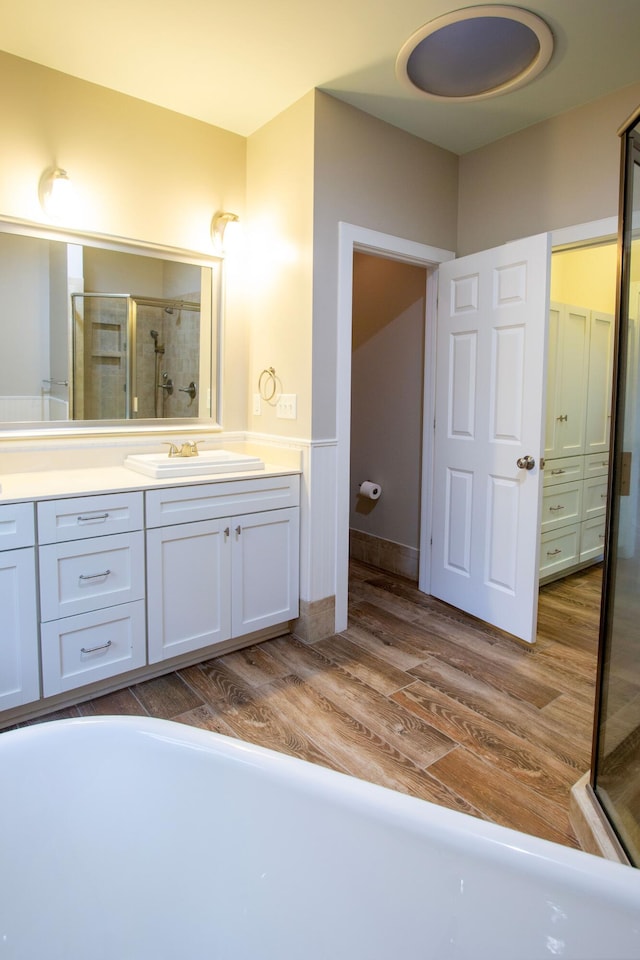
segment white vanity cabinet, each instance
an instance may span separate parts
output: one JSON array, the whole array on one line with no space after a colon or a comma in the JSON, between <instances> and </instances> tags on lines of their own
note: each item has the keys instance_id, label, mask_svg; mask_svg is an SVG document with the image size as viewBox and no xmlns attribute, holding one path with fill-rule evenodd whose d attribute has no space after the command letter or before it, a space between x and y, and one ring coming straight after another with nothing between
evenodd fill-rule
<instances>
[{"instance_id":1,"label":"white vanity cabinet","mask_svg":"<svg viewBox=\"0 0 640 960\"><path fill-rule=\"evenodd\" d=\"M0 504L0 710L10 709L38 699L40 695L39 666L37 635L37 595L36 586L34 512L33 503Z\"/></svg>"},{"instance_id":2,"label":"white vanity cabinet","mask_svg":"<svg viewBox=\"0 0 640 960\"><path fill-rule=\"evenodd\" d=\"M41 627L40 631L43 696L48 697L132 670L146 664L143 495L140 491L45 501L37 503L39 554Z\"/></svg>"},{"instance_id":3,"label":"white vanity cabinet","mask_svg":"<svg viewBox=\"0 0 640 960\"><path fill-rule=\"evenodd\" d=\"M215 655L279 635L299 613L299 474L274 467L271 473L162 485L150 483L132 486L128 471L112 492L98 492L96 473L73 477L74 495L58 494L63 476L46 477L34 498L0 504L0 727L44 711L48 699L50 709L150 678Z\"/></svg>"},{"instance_id":4,"label":"white vanity cabinet","mask_svg":"<svg viewBox=\"0 0 640 960\"><path fill-rule=\"evenodd\" d=\"M155 663L248 635L298 617L299 573L299 476L287 475L227 481L146 491L148 644L149 663Z\"/></svg>"}]
</instances>

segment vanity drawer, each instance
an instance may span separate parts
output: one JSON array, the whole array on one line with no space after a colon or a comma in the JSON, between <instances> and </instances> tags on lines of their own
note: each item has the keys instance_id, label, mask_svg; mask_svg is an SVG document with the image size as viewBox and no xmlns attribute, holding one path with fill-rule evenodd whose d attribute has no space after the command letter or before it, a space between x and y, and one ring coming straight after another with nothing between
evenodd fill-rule
<instances>
[{"instance_id":1,"label":"vanity drawer","mask_svg":"<svg viewBox=\"0 0 640 960\"><path fill-rule=\"evenodd\" d=\"M541 529L543 533L556 527L561 527L579 521L581 517L582 495L582 481L572 483L564 483L548 487L544 492L542 508Z\"/></svg>"},{"instance_id":2,"label":"vanity drawer","mask_svg":"<svg viewBox=\"0 0 640 960\"><path fill-rule=\"evenodd\" d=\"M144 600L123 604L106 611L97 611L43 624L41 628L41 644L43 695L47 697L114 676L145 665L146 659Z\"/></svg>"},{"instance_id":3,"label":"vanity drawer","mask_svg":"<svg viewBox=\"0 0 640 960\"><path fill-rule=\"evenodd\" d=\"M586 520L599 517L605 518L608 489L608 477L604 476L585 480L583 490L583 499L582 518Z\"/></svg>"},{"instance_id":4,"label":"vanity drawer","mask_svg":"<svg viewBox=\"0 0 640 960\"><path fill-rule=\"evenodd\" d=\"M77 543L50 544L39 548L41 611L42 622L144 598L144 536L142 532L94 538Z\"/></svg>"},{"instance_id":5,"label":"vanity drawer","mask_svg":"<svg viewBox=\"0 0 640 960\"><path fill-rule=\"evenodd\" d=\"M563 483L579 480L583 478L584 461L585 457L580 456L571 457L546 460L543 475L543 484L545 487L552 484Z\"/></svg>"},{"instance_id":6,"label":"vanity drawer","mask_svg":"<svg viewBox=\"0 0 640 960\"><path fill-rule=\"evenodd\" d=\"M283 475L274 477L266 477L184 486L178 486L146 491L146 526L150 528L209 519L217 519L238 514L270 510L299 505L299 475Z\"/></svg>"},{"instance_id":7,"label":"vanity drawer","mask_svg":"<svg viewBox=\"0 0 640 960\"><path fill-rule=\"evenodd\" d=\"M609 454L607 452L598 454L592 454L585 457L585 479L598 476L607 476L609 467Z\"/></svg>"},{"instance_id":8,"label":"vanity drawer","mask_svg":"<svg viewBox=\"0 0 640 960\"><path fill-rule=\"evenodd\" d=\"M96 496L42 501L38 503L38 539L41 544L48 544L108 535L143 529L143 494L139 492L126 493L102 494Z\"/></svg>"},{"instance_id":9,"label":"vanity drawer","mask_svg":"<svg viewBox=\"0 0 640 960\"><path fill-rule=\"evenodd\" d=\"M585 561L599 558L603 556L605 540L605 518L595 518L581 523L581 533L580 560Z\"/></svg>"},{"instance_id":10,"label":"vanity drawer","mask_svg":"<svg viewBox=\"0 0 640 960\"><path fill-rule=\"evenodd\" d=\"M0 505L0 550L10 550L34 545L35 535L33 503L29 503L6 504Z\"/></svg>"},{"instance_id":11,"label":"vanity drawer","mask_svg":"<svg viewBox=\"0 0 640 960\"><path fill-rule=\"evenodd\" d=\"M540 563L540 576L544 577L573 565L578 562L580 545L580 523L575 524L543 534L541 538Z\"/></svg>"}]
</instances>

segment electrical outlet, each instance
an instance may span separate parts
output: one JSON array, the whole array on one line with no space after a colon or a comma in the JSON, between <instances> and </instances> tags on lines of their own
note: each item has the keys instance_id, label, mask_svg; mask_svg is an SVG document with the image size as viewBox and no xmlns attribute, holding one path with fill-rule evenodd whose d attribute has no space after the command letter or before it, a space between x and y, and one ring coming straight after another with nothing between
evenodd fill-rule
<instances>
[{"instance_id":1,"label":"electrical outlet","mask_svg":"<svg viewBox=\"0 0 640 960\"><path fill-rule=\"evenodd\" d=\"M276 409L276 414L278 418L285 419L297 419L297 395L293 394L281 394L278 399Z\"/></svg>"},{"instance_id":2,"label":"electrical outlet","mask_svg":"<svg viewBox=\"0 0 640 960\"><path fill-rule=\"evenodd\" d=\"M261 395L258 393L253 393L253 415L261 415Z\"/></svg>"}]
</instances>

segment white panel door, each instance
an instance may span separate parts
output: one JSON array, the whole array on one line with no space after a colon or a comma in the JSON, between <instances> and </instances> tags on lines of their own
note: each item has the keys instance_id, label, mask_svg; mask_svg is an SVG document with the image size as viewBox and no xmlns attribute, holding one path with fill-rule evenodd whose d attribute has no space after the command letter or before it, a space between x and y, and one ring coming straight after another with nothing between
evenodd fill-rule
<instances>
[{"instance_id":1,"label":"white panel door","mask_svg":"<svg viewBox=\"0 0 640 960\"><path fill-rule=\"evenodd\" d=\"M439 292L437 334L437 364L431 594L528 642L534 642L537 616L539 533L541 495L547 322L549 299L550 237L545 234L442 264L439 269ZM528 456L536 460L533 469L518 467L517 460Z\"/></svg>"},{"instance_id":2,"label":"white panel door","mask_svg":"<svg viewBox=\"0 0 640 960\"><path fill-rule=\"evenodd\" d=\"M561 311L558 344L556 396L557 407L554 412L557 424L554 457L564 457L585 454L585 416L589 362L590 314L589 309L563 304Z\"/></svg>"},{"instance_id":3,"label":"white panel door","mask_svg":"<svg viewBox=\"0 0 640 960\"><path fill-rule=\"evenodd\" d=\"M198 650L228 639L231 635L230 520L222 518L155 528L147 531L148 659L153 663Z\"/></svg>"},{"instance_id":4,"label":"white panel door","mask_svg":"<svg viewBox=\"0 0 640 960\"><path fill-rule=\"evenodd\" d=\"M607 453L609 449L611 418L614 329L614 319L613 315L593 310L590 317L590 339L587 400L585 450L586 454Z\"/></svg>"},{"instance_id":5,"label":"white panel door","mask_svg":"<svg viewBox=\"0 0 640 960\"><path fill-rule=\"evenodd\" d=\"M0 609L2 613L0 623L0 710L7 709L37 700L40 695L38 652L38 633L36 613L36 587L34 547L0 552ZM7 520L7 529L11 524Z\"/></svg>"},{"instance_id":6,"label":"white panel door","mask_svg":"<svg viewBox=\"0 0 640 960\"><path fill-rule=\"evenodd\" d=\"M291 620L298 616L299 578L299 508L289 508L234 517L232 521L232 632L234 637Z\"/></svg>"}]
</instances>

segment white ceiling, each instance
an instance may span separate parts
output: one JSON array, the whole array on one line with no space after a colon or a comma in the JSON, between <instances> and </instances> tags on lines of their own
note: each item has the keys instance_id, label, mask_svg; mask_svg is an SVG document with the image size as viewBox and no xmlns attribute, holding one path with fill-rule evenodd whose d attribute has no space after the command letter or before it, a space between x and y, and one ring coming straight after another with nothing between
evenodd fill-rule
<instances>
[{"instance_id":1,"label":"white ceiling","mask_svg":"<svg viewBox=\"0 0 640 960\"><path fill-rule=\"evenodd\" d=\"M640 80L640 0L522 0L523 7L545 18L555 37L555 51L546 71L529 86L490 100L464 104L429 102L405 87L395 78L395 56L411 34L429 20L456 8L479 5L473 0L289 0L102 0L0 0L0 47L7 52L247 136L316 86L367 112L434 143L461 154L558 113Z\"/></svg>"}]
</instances>

